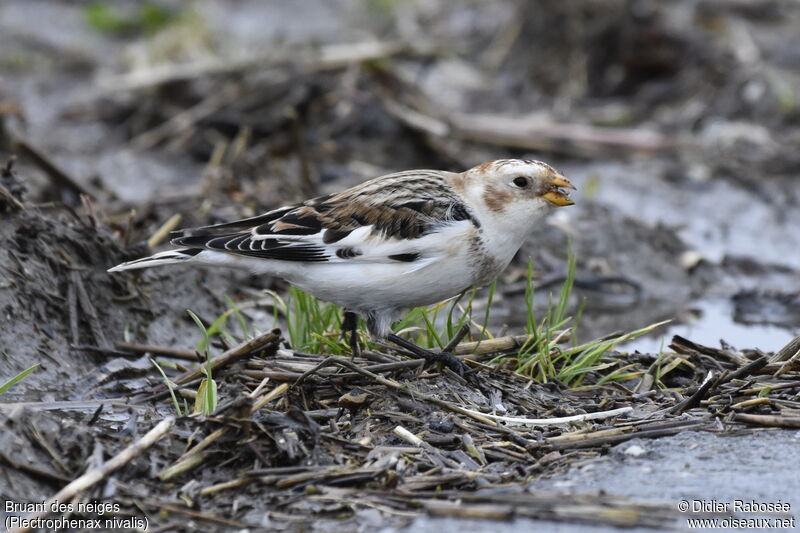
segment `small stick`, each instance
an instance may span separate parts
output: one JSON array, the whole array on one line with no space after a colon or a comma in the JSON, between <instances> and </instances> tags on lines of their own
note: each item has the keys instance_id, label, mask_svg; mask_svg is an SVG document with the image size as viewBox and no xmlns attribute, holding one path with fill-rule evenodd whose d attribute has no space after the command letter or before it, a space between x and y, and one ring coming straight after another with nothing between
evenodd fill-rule
<instances>
[{"instance_id":1,"label":"small stick","mask_svg":"<svg viewBox=\"0 0 800 533\"><path fill-rule=\"evenodd\" d=\"M753 387L739 391L744 395L761 394L766 388L770 391L782 390L784 389L791 388L800 387L800 381L790 381L788 382L780 383L772 385L767 385L765 384L759 387Z\"/></svg>"},{"instance_id":2,"label":"small stick","mask_svg":"<svg viewBox=\"0 0 800 533\"><path fill-rule=\"evenodd\" d=\"M169 234L172 231L178 226L182 218L181 214L175 214L161 225L153 235L148 239L147 243L148 247L152 249L162 242Z\"/></svg>"},{"instance_id":3,"label":"small stick","mask_svg":"<svg viewBox=\"0 0 800 533\"><path fill-rule=\"evenodd\" d=\"M0 195L6 200L16 207L20 211L26 210L24 206L4 185L0 184Z\"/></svg>"},{"instance_id":4,"label":"small stick","mask_svg":"<svg viewBox=\"0 0 800 533\"><path fill-rule=\"evenodd\" d=\"M98 467L90 470L64 487L54 496L46 502L45 511L29 514L22 518L22 526L12 530L11 533L23 533L31 530L36 521L49 515L48 509L55 503L62 504L70 502L81 492L90 488L130 462L152 446L161 438L168 433L176 421L172 415L163 420L136 442L127 447L115 456Z\"/></svg>"},{"instance_id":5,"label":"small stick","mask_svg":"<svg viewBox=\"0 0 800 533\"><path fill-rule=\"evenodd\" d=\"M470 329L470 325L465 322L454 336L441 351L448 353L453 351L459 344L464 337L469 333Z\"/></svg>"},{"instance_id":6,"label":"small stick","mask_svg":"<svg viewBox=\"0 0 800 533\"><path fill-rule=\"evenodd\" d=\"M431 455L434 461L438 461L441 465L450 467L451 468L458 468L460 463L443 455L440 451L430 444L424 441L407 429L399 425L393 429L393 433L403 440L414 446L420 447Z\"/></svg>"},{"instance_id":7,"label":"small stick","mask_svg":"<svg viewBox=\"0 0 800 533\"><path fill-rule=\"evenodd\" d=\"M628 432L617 435L613 435L602 437L559 443L551 443L552 450L561 450L573 448L581 448L596 447L604 445L614 445L635 438L654 438L674 435L695 426L707 423L703 420L699 420L696 424L687 422L687 424L679 427L669 427L661 429L654 429Z\"/></svg>"},{"instance_id":8,"label":"small stick","mask_svg":"<svg viewBox=\"0 0 800 533\"><path fill-rule=\"evenodd\" d=\"M136 136L130 144L141 150L148 149L170 137L177 137L183 132L191 130L196 123L235 101L240 96L242 91L240 87L235 85L229 85L222 90L213 94L195 105L176 114L157 126Z\"/></svg>"},{"instance_id":9,"label":"small stick","mask_svg":"<svg viewBox=\"0 0 800 533\"><path fill-rule=\"evenodd\" d=\"M740 409L756 405L771 404L772 400L767 397L759 397L757 398L753 398L731 405L731 409Z\"/></svg>"},{"instance_id":10,"label":"small stick","mask_svg":"<svg viewBox=\"0 0 800 533\"><path fill-rule=\"evenodd\" d=\"M413 359L413 360L379 364L366 366L364 369L372 372L386 372L396 370L406 369L418 367L423 365L425 361L421 359ZM325 376L333 379L340 380L359 376L360 374L352 372L347 372Z\"/></svg>"},{"instance_id":11,"label":"small stick","mask_svg":"<svg viewBox=\"0 0 800 533\"><path fill-rule=\"evenodd\" d=\"M398 425L393 429L393 433L403 440L414 446L424 447L426 443L407 429L403 427Z\"/></svg>"},{"instance_id":12,"label":"small stick","mask_svg":"<svg viewBox=\"0 0 800 533\"><path fill-rule=\"evenodd\" d=\"M209 495L226 490L233 488L237 488L244 485L248 483L253 480L246 478L240 478L220 483L206 487L202 489L197 493L200 495Z\"/></svg>"},{"instance_id":13,"label":"small stick","mask_svg":"<svg viewBox=\"0 0 800 533\"><path fill-rule=\"evenodd\" d=\"M800 336L798 336L793 339L773 356L771 359L771 362L787 361L794 358L798 357L798 353L800 353Z\"/></svg>"},{"instance_id":14,"label":"small stick","mask_svg":"<svg viewBox=\"0 0 800 533\"><path fill-rule=\"evenodd\" d=\"M695 407L704 399L714 383L714 374L710 371L700 386L692 395L692 396L680 402L667 411L671 414L678 414Z\"/></svg>"},{"instance_id":15,"label":"small stick","mask_svg":"<svg viewBox=\"0 0 800 533\"><path fill-rule=\"evenodd\" d=\"M494 415L465 409L467 411L487 417L496 420L521 425L557 425L583 421L609 418L632 411L633 407L624 407L607 411L590 413L556 418L534 419Z\"/></svg>"},{"instance_id":16,"label":"small stick","mask_svg":"<svg viewBox=\"0 0 800 533\"><path fill-rule=\"evenodd\" d=\"M195 520L201 520L230 528L234 528L238 530L252 529L254 525L227 519L211 514L202 512L179 505L168 502L157 500L142 500L143 505L151 506L163 511L167 511L173 513L177 513L185 515Z\"/></svg>"},{"instance_id":17,"label":"small stick","mask_svg":"<svg viewBox=\"0 0 800 533\"><path fill-rule=\"evenodd\" d=\"M433 500L423 502L426 511L433 517L451 517L463 519L505 521L513 520L515 512L513 505L497 504L479 504L471 503L467 505L463 505L455 502L449 502Z\"/></svg>"},{"instance_id":18,"label":"small stick","mask_svg":"<svg viewBox=\"0 0 800 533\"><path fill-rule=\"evenodd\" d=\"M739 413L733 413L730 420L734 421L765 426L775 427L796 428L800 428L800 417L793 417L773 415L763 415Z\"/></svg>"},{"instance_id":19,"label":"small stick","mask_svg":"<svg viewBox=\"0 0 800 533\"><path fill-rule=\"evenodd\" d=\"M269 344L276 344L280 337L280 330L273 330L252 339L243 342L211 360L210 363L206 363L198 368L183 374L177 377L174 382L178 384L182 384L192 380L203 375L205 371L205 367L210 364L212 370L216 371L220 368L228 365L240 358L264 347Z\"/></svg>"},{"instance_id":20,"label":"small stick","mask_svg":"<svg viewBox=\"0 0 800 533\"><path fill-rule=\"evenodd\" d=\"M767 358L765 356L761 356L724 377L716 384L715 388L716 388L723 384L733 380L742 378L756 373L768 364Z\"/></svg>"},{"instance_id":21,"label":"small stick","mask_svg":"<svg viewBox=\"0 0 800 533\"><path fill-rule=\"evenodd\" d=\"M71 191L77 195L86 195L90 197L94 197L91 191L79 183L71 176L46 156L37 148L25 140L17 138L12 141L12 150L20 152L24 156L29 158L35 164L43 170L51 179L56 184Z\"/></svg>"},{"instance_id":22,"label":"small stick","mask_svg":"<svg viewBox=\"0 0 800 533\"><path fill-rule=\"evenodd\" d=\"M457 113L448 117L451 126L450 135L463 139L483 143L523 149L592 157L614 153L653 153L674 146L673 142L656 131L641 128L629 129L599 127L575 123L537 122L527 117L509 117L496 115Z\"/></svg>"},{"instance_id":23,"label":"small stick","mask_svg":"<svg viewBox=\"0 0 800 533\"><path fill-rule=\"evenodd\" d=\"M536 337L531 335L516 335L510 336L499 337L492 339L485 339L478 341L459 344L451 351L456 355L465 355L467 359L477 359L479 355L494 354L520 348L529 342L535 340ZM555 331L553 338L558 340L559 345L569 341L571 336L569 330Z\"/></svg>"},{"instance_id":24,"label":"small stick","mask_svg":"<svg viewBox=\"0 0 800 533\"><path fill-rule=\"evenodd\" d=\"M196 352L188 350L184 350L166 347L161 347L152 345L144 344L121 342L115 342L114 345L119 350L145 353L149 352L155 355L160 355L197 362L198 360L198 356Z\"/></svg>"},{"instance_id":25,"label":"small stick","mask_svg":"<svg viewBox=\"0 0 800 533\"><path fill-rule=\"evenodd\" d=\"M248 355L255 351L265 347L271 343L276 347L280 337L280 330L276 329L252 339L243 342L211 360L210 363L205 363L197 368L186 372L176 377L172 382L178 385L184 385L204 376L206 366L210 364L213 371L215 371L234 362L239 359ZM167 394L166 386L162 383L152 386L149 393L143 393L136 397L138 401L155 399Z\"/></svg>"},{"instance_id":26,"label":"small stick","mask_svg":"<svg viewBox=\"0 0 800 533\"><path fill-rule=\"evenodd\" d=\"M555 444L558 443L576 442L589 439L590 438L599 438L619 435L630 432L636 431L636 429L630 426L624 427L615 427L591 432L584 430L580 430L580 432L572 432L548 438L546 442ZM685 423L685 420L680 423Z\"/></svg>"},{"instance_id":27,"label":"small stick","mask_svg":"<svg viewBox=\"0 0 800 533\"><path fill-rule=\"evenodd\" d=\"M209 453L199 453L189 457L184 460L179 460L164 469L155 476L161 481L166 481L186 472L204 463L208 457Z\"/></svg>"},{"instance_id":28,"label":"small stick","mask_svg":"<svg viewBox=\"0 0 800 533\"><path fill-rule=\"evenodd\" d=\"M786 359L772 376L776 378L796 364L800 364L800 335L794 339L775 355L775 359L779 361ZM793 349L795 354L790 355Z\"/></svg>"}]
</instances>

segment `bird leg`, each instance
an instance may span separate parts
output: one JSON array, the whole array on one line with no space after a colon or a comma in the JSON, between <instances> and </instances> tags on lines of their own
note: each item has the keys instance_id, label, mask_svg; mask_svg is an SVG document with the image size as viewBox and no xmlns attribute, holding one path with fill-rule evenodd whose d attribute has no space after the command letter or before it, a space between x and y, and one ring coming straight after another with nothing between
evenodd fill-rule
<instances>
[{"instance_id":1,"label":"bird leg","mask_svg":"<svg viewBox=\"0 0 800 533\"><path fill-rule=\"evenodd\" d=\"M358 357L362 354L358 343L357 330L358 324L357 315L353 312L344 310L342 326L342 336L348 343L351 349L352 357Z\"/></svg>"},{"instance_id":2,"label":"bird leg","mask_svg":"<svg viewBox=\"0 0 800 533\"><path fill-rule=\"evenodd\" d=\"M411 342L392 333L386 337L389 341L411 352L420 358L425 359L427 364L432 364L437 362L441 362L462 378L467 367L461 359L446 351L436 352L422 348Z\"/></svg>"}]
</instances>

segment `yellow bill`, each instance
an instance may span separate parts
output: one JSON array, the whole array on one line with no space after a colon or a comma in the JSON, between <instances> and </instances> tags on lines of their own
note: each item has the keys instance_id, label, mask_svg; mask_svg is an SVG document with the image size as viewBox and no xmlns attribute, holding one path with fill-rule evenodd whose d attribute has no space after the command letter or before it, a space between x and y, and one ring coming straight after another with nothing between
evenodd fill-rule
<instances>
[{"instance_id":1,"label":"yellow bill","mask_svg":"<svg viewBox=\"0 0 800 533\"><path fill-rule=\"evenodd\" d=\"M574 203L569 197L567 192L561 190L561 188L571 189L575 190L576 188L567 178L559 174L555 174L550 181L552 189L540 196L556 206L562 206L573 205Z\"/></svg>"}]
</instances>

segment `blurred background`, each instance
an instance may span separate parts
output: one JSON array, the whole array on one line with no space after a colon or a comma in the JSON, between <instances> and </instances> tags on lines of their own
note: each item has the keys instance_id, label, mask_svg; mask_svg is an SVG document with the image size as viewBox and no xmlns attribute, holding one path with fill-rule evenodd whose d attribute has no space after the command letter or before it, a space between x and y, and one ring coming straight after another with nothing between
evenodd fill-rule
<instances>
[{"instance_id":1,"label":"blurred background","mask_svg":"<svg viewBox=\"0 0 800 533\"><path fill-rule=\"evenodd\" d=\"M585 298L586 307L579 333L585 339L674 317L675 323L632 347L657 352L664 338L679 333L697 342L775 351L800 331L800 149L800 4L793 0L586 0L582 1L286 0L107 1L5 0L0 5L0 163L16 155L15 172L5 171L1 183L38 212L0 230L9 252L0 258L0 272L20 269L11 248L41 244L54 253L66 242L91 266L102 331L165 344L193 325L174 323L188 306L216 317L228 295L240 302L259 298L261 288L285 289L281 282L228 272L161 270L146 273L148 303L131 304L126 280L110 280L103 270L122 258L139 256L166 220L181 226L221 222L343 188L384 173L415 168L461 170L487 160L509 157L542 158L577 184L576 206L560 210L531 238L502 279L493 316L495 331L517 331L525 321L522 297L527 257L533 257L542 306L549 290L557 290L565 274L569 242L578 260L575 299ZM7 282L0 291L0 307L17 320L13 343L29 337L35 350L88 335L67 324L28 327L64 313L64 281L50 275L21 288ZM108 234L91 240L57 222L52 202L63 202ZM272 316L255 305L246 310L254 320Z\"/></svg>"}]
</instances>

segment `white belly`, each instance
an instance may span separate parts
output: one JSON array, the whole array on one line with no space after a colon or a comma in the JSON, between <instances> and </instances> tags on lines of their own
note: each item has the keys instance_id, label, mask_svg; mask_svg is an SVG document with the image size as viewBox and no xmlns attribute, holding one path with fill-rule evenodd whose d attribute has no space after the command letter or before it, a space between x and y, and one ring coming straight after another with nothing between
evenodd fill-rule
<instances>
[{"instance_id":1,"label":"white belly","mask_svg":"<svg viewBox=\"0 0 800 533\"><path fill-rule=\"evenodd\" d=\"M473 275L469 263L464 256L440 261L415 270L413 263L353 264L321 263L303 265L296 273L284 276L287 280L307 292L322 300L329 301L354 311L375 309L406 308L433 304L454 296L472 285Z\"/></svg>"},{"instance_id":2,"label":"white belly","mask_svg":"<svg viewBox=\"0 0 800 533\"><path fill-rule=\"evenodd\" d=\"M368 247L369 241L361 247L363 254L352 261L299 262L263 259L232 255L214 251L205 251L194 258L199 262L243 267L257 273L280 277L321 300L332 302L352 311L369 311L401 309L433 304L454 296L487 277L487 272L476 272L487 269L475 259L471 241L475 230L469 222L465 222L410 242L378 243L379 249ZM388 258L392 253L419 253L420 257L412 262L394 261ZM406 248L386 250L386 247L398 244ZM492 278L497 274L495 266L489 274Z\"/></svg>"}]
</instances>

